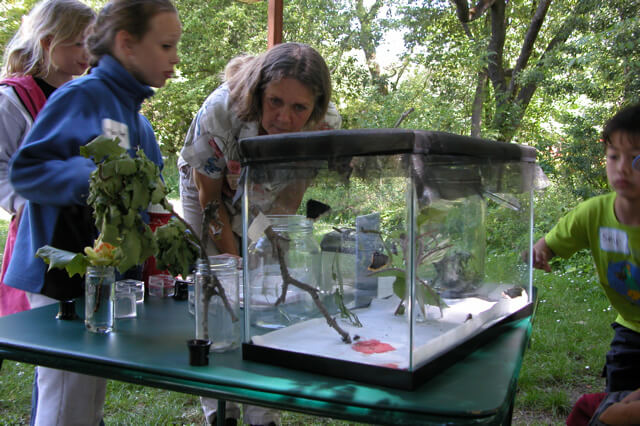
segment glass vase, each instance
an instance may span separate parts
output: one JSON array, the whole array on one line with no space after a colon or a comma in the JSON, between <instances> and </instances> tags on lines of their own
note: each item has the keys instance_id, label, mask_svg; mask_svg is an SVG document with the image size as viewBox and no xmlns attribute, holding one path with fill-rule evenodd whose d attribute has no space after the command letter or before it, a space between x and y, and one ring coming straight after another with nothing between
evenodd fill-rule
<instances>
[{"instance_id":1,"label":"glass vase","mask_svg":"<svg viewBox=\"0 0 640 426\"><path fill-rule=\"evenodd\" d=\"M115 281L115 268L112 266L89 266L86 271L85 278L85 325L88 330L95 333L108 333L113 330L114 322Z\"/></svg>"}]
</instances>

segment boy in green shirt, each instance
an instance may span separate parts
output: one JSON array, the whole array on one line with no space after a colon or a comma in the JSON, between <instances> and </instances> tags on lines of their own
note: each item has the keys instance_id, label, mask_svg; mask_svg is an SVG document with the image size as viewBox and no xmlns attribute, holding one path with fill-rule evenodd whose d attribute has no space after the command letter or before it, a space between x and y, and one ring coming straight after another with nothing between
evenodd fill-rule
<instances>
[{"instance_id":1,"label":"boy in green shirt","mask_svg":"<svg viewBox=\"0 0 640 426\"><path fill-rule=\"evenodd\" d=\"M590 249L597 271L600 283L612 306L619 314L612 325L615 334L606 357L605 367L608 392L637 389L640 385L640 172L632 167L632 163L640 154L640 105L635 105L619 112L606 123L602 136L606 152L606 169L608 181L614 192L592 198L582 203L562 218L547 235L535 243L532 254L534 267L550 272L549 260L556 255L566 259L582 248Z\"/></svg>"}]
</instances>

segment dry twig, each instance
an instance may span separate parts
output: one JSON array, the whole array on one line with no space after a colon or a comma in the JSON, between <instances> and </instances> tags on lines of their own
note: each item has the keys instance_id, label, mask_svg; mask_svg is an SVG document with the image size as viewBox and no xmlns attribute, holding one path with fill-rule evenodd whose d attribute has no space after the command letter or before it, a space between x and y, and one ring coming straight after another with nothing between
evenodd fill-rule
<instances>
[{"instance_id":1,"label":"dry twig","mask_svg":"<svg viewBox=\"0 0 640 426\"><path fill-rule=\"evenodd\" d=\"M285 302L288 285L292 285L310 294L314 302L325 318L329 326L335 329L341 336L343 342L348 343L352 342L349 334L341 328L335 319L331 316L326 308L321 301L319 295L319 291L310 285L301 282L292 277L289 272L286 263L284 251L280 243L287 240L272 229L271 225L263 231L271 243L276 250L283 282L282 291L280 297L276 300L275 305Z\"/></svg>"}]
</instances>

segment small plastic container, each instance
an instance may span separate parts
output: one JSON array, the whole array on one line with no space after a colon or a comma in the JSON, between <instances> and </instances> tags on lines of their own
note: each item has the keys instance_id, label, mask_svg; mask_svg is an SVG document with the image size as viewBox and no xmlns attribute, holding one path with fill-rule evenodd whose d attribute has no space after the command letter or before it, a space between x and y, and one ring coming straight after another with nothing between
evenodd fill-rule
<instances>
[{"instance_id":1,"label":"small plastic container","mask_svg":"<svg viewBox=\"0 0 640 426\"><path fill-rule=\"evenodd\" d=\"M185 280L179 279L175 279L175 289L173 297L176 300L187 300L188 298L189 287L193 286L193 284Z\"/></svg>"},{"instance_id":2,"label":"small plastic container","mask_svg":"<svg viewBox=\"0 0 640 426\"><path fill-rule=\"evenodd\" d=\"M149 276L149 295L155 297L159 297L163 298L172 297L175 291L175 280L173 276L165 274L158 274Z\"/></svg>"},{"instance_id":3,"label":"small plastic container","mask_svg":"<svg viewBox=\"0 0 640 426\"><path fill-rule=\"evenodd\" d=\"M115 284L115 295L114 312L115 318L131 318L137 316L136 297L135 287L130 286L127 282L117 281Z\"/></svg>"},{"instance_id":4,"label":"small plastic container","mask_svg":"<svg viewBox=\"0 0 640 426\"><path fill-rule=\"evenodd\" d=\"M129 287L131 292L135 294L136 298L136 303L142 303L144 300L144 281L132 279L126 279L124 280L120 280L116 282L116 291L118 291L119 287L125 287L123 286Z\"/></svg>"},{"instance_id":5,"label":"small plastic container","mask_svg":"<svg viewBox=\"0 0 640 426\"><path fill-rule=\"evenodd\" d=\"M189 350L189 364L192 366L205 366L209 364L209 355L211 342L209 340L199 339L192 339L187 341L187 345Z\"/></svg>"},{"instance_id":6,"label":"small plastic container","mask_svg":"<svg viewBox=\"0 0 640 426\"><path fill-rule=\"evenodd\" d=\"M78 318L76 311L75 304L75 300L71 299L72 300L61 300L59 303L59 311L56 316L57 319L64 320L74 320Z\"/></svg>"}]
</instances>

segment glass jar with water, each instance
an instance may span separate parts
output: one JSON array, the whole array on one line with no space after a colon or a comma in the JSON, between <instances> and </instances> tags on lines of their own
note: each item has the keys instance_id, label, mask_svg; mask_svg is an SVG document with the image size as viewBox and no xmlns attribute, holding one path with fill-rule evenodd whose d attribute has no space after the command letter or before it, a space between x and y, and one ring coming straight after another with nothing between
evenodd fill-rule
<instances>
[{"instance_id":1,"label":"glass jar with water","mask_svg":"<svg viewBox=\"0 0 640 426\"><path fill-rule=\"evenodd\" d=\"M114 266L88 266L86 270L85 279L85 326L91 332L104 334L112 331L114 326L115 270Z\"/></svg>"},{"instance_id":2,"label":"glass jar with water","mask_svg":"<svg viewBox=\"0 0 640 426\"><path fill-rule=\"evenodd\" d=\"M241 328L239 318L239 298L238 261L235 257L227 255L211 256L207 260L203 259L198 260L195 278L195 305L196 339L211 340L211 352L222 352L234 349L240 345L241 337ZM218 281L224 290L225 301L220 294L219 290L213 286L214 280Z\"/></svg>"},{"instance_id":3,"label":"glass jar with water","mask_svg":"<svg viewBox=\"0 0 640 426\"><path fill-rule=\"evenodd\" d=\"M304 319L314 310L314 303L310 293L296 286L283 282L283 267L293 279L310 286L319 291L321 296L324 292L321 286L321 255L320 246L313 236L313 221L301 215L268 215L267 222L277 237L277 245L265 234L248 248L248 269L245 284L249 290L244 292L249 301L253 313L251 325L271 329L281 328Z\"/></svg>"}]
</instances>

